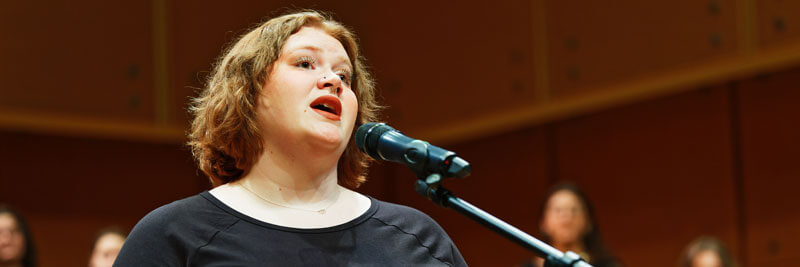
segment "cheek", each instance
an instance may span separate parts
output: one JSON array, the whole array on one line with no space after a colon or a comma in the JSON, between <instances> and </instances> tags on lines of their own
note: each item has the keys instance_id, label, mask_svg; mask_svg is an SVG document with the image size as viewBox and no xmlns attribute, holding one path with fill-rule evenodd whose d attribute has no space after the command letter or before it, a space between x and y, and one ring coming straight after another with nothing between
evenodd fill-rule
<instances>
[{"instance_id":1,"label":"cheek","mask_svg":"<svg viewBox=\"0 0 800 267\"><path fill-rule=\"evenodd\" d=\"M541 230L547 233L552 234L553 230L554 230L556 223L553 218L552 216L547 216L542 222Z\"/></svg>"},{"instance_id":2,"label":"cheek","mask_svg":"<svg viewBox=\"0 0 800 267\"><path fill-rule=\"evenodd\" d=\"M293 106L300 102L304 102L308 94L315 86L314 80L310 77L283 70L276 70L272 78L265 83L260 92L259 97L260 103L257 105L263 106L269 109L275 109L284 108L284 106Z\"/></svg>"},{"instance_id":3,"label":"cheek","mask_svg":"<svg viewBox=\"0 0 800 267\"><path fill-rule=\"evenodd\" d=\"M14 244L21 250L24 250L24 248L26 245L26 241L24 237L20 234L18 234L12 239Z\"/></svg>"},{"instance_id":4,"label":"cheek","mask_svg":"<svg viewBox=\"0 0 800 267\"><path fill-rule=\"evenodd\" d=\"M355 95L352 91L347 92L344 96L343 94L342 102L343 108L348 115L348 117L352 117L353 122L358 113L358 101Z\"/></svg>"}]
</instances>

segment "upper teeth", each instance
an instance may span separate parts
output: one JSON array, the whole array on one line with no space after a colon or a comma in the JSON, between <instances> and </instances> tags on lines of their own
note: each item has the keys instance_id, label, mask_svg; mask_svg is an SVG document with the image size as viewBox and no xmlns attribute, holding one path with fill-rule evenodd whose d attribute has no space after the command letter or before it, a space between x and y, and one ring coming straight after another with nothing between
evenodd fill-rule
<instances>
[{"instance_id":1,"label":"upper teeth","mask_svg":"<svg viewBox=\"0 0 800 267\"><path fill-rule=\"evenodd\" d=\"M323 106L332 110L333 110L333 107L330 105L326 103L322 104Z\"/></svg>"}]
</instances>

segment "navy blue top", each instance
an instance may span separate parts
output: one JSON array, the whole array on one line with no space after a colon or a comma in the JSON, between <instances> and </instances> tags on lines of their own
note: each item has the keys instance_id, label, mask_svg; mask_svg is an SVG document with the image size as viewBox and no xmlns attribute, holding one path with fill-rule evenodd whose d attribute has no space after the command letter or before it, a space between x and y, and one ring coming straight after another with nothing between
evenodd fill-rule
<instances>
[{"instance_id":1,"label":"navy blue top","mask_svg":"<svg viewBox=\"0 0 800 267\"><path fill-rule=\"evenodd\" d=\"M136 225L121 250L113 266L352 266L356 265L405 266L413 265L466 266L464 259L445 231L429 216L413 208L384 202L370 197L371 206L364 214L344 224L326 228L302 229L274 225L253 218L236 211L223 203L207 191L197 195L168 204L149 213Z\"/></svg>"}]
</instances>

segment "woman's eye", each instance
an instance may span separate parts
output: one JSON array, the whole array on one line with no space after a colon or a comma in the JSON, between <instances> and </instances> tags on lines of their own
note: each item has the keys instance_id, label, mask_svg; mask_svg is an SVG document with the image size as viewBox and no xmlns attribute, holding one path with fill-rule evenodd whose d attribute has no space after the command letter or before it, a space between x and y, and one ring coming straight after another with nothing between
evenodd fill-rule
<instances>
[{"instance_id":1,"label":"woman's eye","mask_svg":"<svg viewBox=\"0 0 800 267\"><path fill-rule=\"evenodd\" d=\"M305 69L314 69L315 59L311 57L304 56L299 58L298 58L295 64L295 66Z\"/></svg>"},{"instance_id":2,"label":"woman's eye","mask_svg":"<svg viewBox=\"0 0 800 267\"><path fill-rule=\"evenodd\" d=\"M350 80L348 76L344 74L340 74L337 76L339 76L341 80L347 84L349 84Z\"/></svg>"}]
</instances>

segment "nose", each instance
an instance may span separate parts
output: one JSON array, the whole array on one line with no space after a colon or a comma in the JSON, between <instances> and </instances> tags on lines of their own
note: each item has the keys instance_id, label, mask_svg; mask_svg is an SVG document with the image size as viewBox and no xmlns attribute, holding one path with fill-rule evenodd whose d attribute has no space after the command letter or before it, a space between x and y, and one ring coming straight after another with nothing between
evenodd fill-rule
<instances>
[{"instance_id":1,"label":"nose","mask_svg":"<svg viewBox=\"0 0 800 267\"><path fill-rule=\"evenodd\" d=\"M328 89L331 93L337 96L341 95L342 88L341 87L342 81L338 74L331 72L327 72L329 73L324 74L322 78L317 82L317 87L320 89Z\"/></svg>"}]
</instances>

